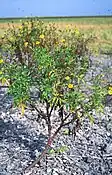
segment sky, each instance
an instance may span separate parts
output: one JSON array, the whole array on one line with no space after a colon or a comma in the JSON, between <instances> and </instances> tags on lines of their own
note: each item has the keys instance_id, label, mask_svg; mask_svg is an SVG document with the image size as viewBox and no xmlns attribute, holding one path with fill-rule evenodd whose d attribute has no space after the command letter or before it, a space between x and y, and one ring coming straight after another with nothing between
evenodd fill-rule
<instances>
[{"instance_id":1,"label":"sky","mask_svg":"<svg viewBox=\"0 0 112 175\"><path fill-rule=\"evenodd\" d=\"M35 16L85 16L104 15L112 15L112 0L0 0L0 17L16 17Z\"/></svg>"}]
</instances>

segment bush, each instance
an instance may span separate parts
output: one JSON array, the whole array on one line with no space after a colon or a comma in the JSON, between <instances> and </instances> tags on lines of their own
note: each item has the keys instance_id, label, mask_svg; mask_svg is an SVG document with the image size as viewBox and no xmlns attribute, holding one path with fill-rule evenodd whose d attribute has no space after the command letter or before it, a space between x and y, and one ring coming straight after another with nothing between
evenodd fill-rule
<instances>
[{"instance_id":1,"label":"bush","mask_svg":"<svg viewBox=\"0 0 112 175\"><path fill-rule=\"evenodd\" d=\"M48 142L45 151L41 156L32 166L33 166L40 161L42 157L50 146L58 132L62 129L61 128L72 123L75 127L76 131L79 126L82 119L87 116L93 121L92 115L92 111L96 110L101 112L103 108L103 99L107 93L107 89L106 85L103 81L103 75L98 75L91 80L91 85L88 85L86 79L86 75L90 67L88 44L91 40L91 38L86 38L77 28L73 29L67 29L61 30L57 29L55 24L44 24L43 22L36 20L32 19L29 21L21 23L23 24L18 28L13 27L9 29L4 35L3 39L2 52L6 54L1 54L1 63L0 61L1 70L0 75L2 83L8 83L9 87L8 91L13 97L15 106L20 106L23 116L25 111L25 107L29 104L35 109L36 109L41 118L45 120L48 127ZM53 113L56 110L58 114L57 118L59 118L58 126L55 132L56 133L52 133L52 122L54 118ZM39 108L39 104L42 104L44 108L43 110ZM36 99L34 94L37 89ZM76 122L76 125L73 124Z\"/></svg>"}]
</instances>

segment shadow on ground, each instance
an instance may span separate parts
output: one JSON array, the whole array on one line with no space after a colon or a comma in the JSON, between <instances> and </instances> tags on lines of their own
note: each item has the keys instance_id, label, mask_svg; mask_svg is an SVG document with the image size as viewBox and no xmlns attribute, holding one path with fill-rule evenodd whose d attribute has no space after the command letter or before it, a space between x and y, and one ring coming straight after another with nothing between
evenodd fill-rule
<instances>
[{"instance_id":1,"label":"shadow on ground","mask_svg":"<svg viewBox=\"0 0 112 175\"><path fill-rule=\"evenodd\" d=\"M29 154L30 152L30 157L33 159L35 159L35 156L34 151L37 150L40 152L45 145L46 136L45 136L41 134L38 135L36 132L34 138L33 136L34 130L33 133L29 133L31 132L27 130L29 129L26 127L18 121L14 121L14 123L10 121L5 122L5 120L1 119L0 120L0 142L6 141L8 144L16 142L19 146L20 148L21 146L28 150Z\"/></svg>"}]
</instances>

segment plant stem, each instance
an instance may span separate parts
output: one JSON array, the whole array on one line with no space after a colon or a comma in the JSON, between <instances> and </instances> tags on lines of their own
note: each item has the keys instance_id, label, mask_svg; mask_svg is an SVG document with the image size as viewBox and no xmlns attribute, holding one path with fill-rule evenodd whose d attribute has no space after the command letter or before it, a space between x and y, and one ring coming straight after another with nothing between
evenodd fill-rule
<instances>
[{"instance_id":1,"label":"plant stem","mask_svg":"<svg viewBox=\"0 0 112 175\"><path fill-rule=\"evenodd\" d=\"M63 125L60 125L59 127L55 132L52 137L49 137L49 138L45 147L45 148L38 159L36 160L27 168L26 169L25 171L28 171L32 168L37 164L39 164L41 160L45 155L50 147L54 139L58 133L61 129Z\"/></svg>"},{"instance_id":2,"label":"plant stem","mask_svg":"<svg viewBox=\"0 0 112 175\"><path fill-rule=\"evenodd\" d=\"M78 119L74 117L76 116L73 117L73 119L66 123L65 122L69 117L71 114L68 114L61 122L60 126L59 126L52 136L51 135L51 129L52 131L50 116L48 115L47 117L49 118L48 125L48 131L49 137L46 145L45 148L38 159L36 160L27 168L26 169L25 171L28 171L32 168L37 164L39 164L42 158L44 157L51 145L54 140L54 139L57 135L63 126L64 126L72 122L74 119Z\"/></svg>"}]
</instances>

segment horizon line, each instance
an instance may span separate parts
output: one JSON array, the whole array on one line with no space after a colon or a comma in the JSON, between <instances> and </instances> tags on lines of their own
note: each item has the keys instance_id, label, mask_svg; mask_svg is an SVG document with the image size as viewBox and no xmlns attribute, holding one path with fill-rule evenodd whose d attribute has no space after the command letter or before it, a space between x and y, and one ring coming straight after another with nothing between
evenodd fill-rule
<instances>
[{"instance_id":1,"label":"horizon line","mask_svg":"<svg viewBox=\"0 0 112 175\"><path fill-rule=\"evenodd\" d=\"M2 19L16 19L25 18L23 19L27 18L25 19L30 18L78 18L91 17L112 17L112 15L82 15L80 16L78 15L74 16L26 16L12 17L14 16L6 17L0 17L0 21Z\"/></svg>"}]
</instances>

